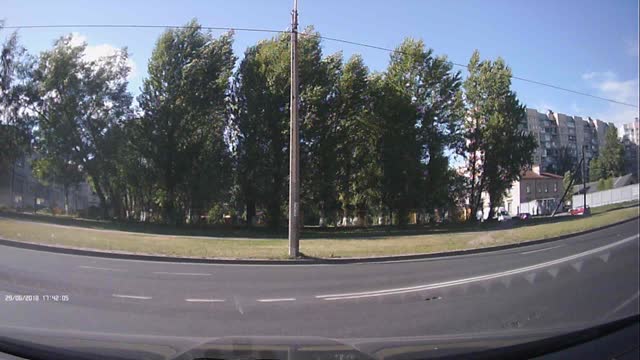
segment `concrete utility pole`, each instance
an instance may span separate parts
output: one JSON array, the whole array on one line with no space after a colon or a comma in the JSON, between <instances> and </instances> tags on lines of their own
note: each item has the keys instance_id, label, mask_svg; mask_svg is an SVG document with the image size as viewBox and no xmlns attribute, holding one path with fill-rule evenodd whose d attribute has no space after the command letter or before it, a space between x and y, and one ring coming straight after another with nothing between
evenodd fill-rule
<instances>
[{"instance_id":1,"label":"concrete utility pole","mask_svg":"<svg viewBox=\"0 0 640 360\"><path fill-rule=\"evenodd\" d=\"M582 170L583 190L583 201L584 213L586 216L587 212L587 205L586 200L587 196L586 183L586 174L585 153L585 149L583 145L582 152Z\"/></svg>"},{"instance_id":2,"label":"concrete utility pole","mask_svg":"<svg viewBox=\"0 0 640 360\"><path fill-rule=\"evenodd\" d=\"M291 85L290 108L290 170L289 175L290 179L289 190L289 225L288 229L289 251L289 256L294 257L299 257L300 220L299 218L300 210L300 203L299 198L300 194L299 171L299 137L298 114L298 86L297 63L297 47L298 25L297 0L294 0L294 7L292 12L291 35Z\"/></svg>"}]
</instances>

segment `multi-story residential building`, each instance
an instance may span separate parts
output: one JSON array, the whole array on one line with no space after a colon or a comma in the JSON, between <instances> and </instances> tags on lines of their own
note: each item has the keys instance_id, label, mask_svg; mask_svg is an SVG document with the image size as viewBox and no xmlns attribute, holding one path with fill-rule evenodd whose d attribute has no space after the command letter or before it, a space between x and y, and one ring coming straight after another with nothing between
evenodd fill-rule
<instances>
[{"instance_id":1,"label":"multi-story residential building","mask_svg":"<svg viewBox=\"0 0 640 360\"><path fill-rule=\"evenodd\" d=\"M554 169L558 162L561 148L566 147L570 155L574 157L576 164L584 148L586 163L598 155L600 149L605 144L605 134L608 127L615 125L598 120L594 120L589 117L585 120L578 116L570 116L549 110L547 114L541 113L534 109L527 108L526 113L527 119L527 129L535 137L538 147L534 155L534 164L539 165L546 170Z\"/></svg>"},{"instance_id":2,"label":"multi-story residential building","mask_svg":"<svg viewBox=\"0 0 640 360\"><path fill-rule=\"evenodd\" d=\"M636 117L634 121L630 123L624 124L623 125L623 137L625 137L631 142L637 145L640 145L640 125L639 118Z\"/></svg>"},{"instance_id":3,"label":"multi-story residential building","mask_svg":"<svg viewBox=\"0 0 640 360\"><path fill-rule=\"evenodd\" d=\"M31 163L32 158L20 158L5 168L0 170L0 206L27 210L47 208L54 209L52 208L64 209L65 200L63 187L58 184L54 184L46 185L36 179L32 172ZM91 206L96 206L97 202L97 198L90 188L89 183L82 182L69 190L69 212L76 212L87 209Z\"/></svg>"}]
</instances>

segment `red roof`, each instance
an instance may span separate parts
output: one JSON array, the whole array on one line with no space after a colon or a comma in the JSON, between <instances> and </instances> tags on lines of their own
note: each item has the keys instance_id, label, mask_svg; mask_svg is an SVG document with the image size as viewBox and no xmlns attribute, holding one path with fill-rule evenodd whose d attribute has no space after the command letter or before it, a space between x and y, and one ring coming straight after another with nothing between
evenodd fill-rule
<instances>
[{"instance_id":1,"label":"red roof","mask_svg":"<svg viewBox=\"0 0 640 360\"><path fill-rule=\"evenodd\" d=\"M555 174L550 173L542 172L539 174L531 170L527 170L522 174L521 179L563 179L563 177Z\"/></svg>"},{"instance_id":2,"label":"red roof","mask_svg":"<svg viewBox=\"0 0 640 360\"><path fill-rule=\"evenodd\" d=\"M563 177L559 175L545 172L542 172L541 175L547 177L557 179L563 179Z\"/></svg>"}]
</instances>

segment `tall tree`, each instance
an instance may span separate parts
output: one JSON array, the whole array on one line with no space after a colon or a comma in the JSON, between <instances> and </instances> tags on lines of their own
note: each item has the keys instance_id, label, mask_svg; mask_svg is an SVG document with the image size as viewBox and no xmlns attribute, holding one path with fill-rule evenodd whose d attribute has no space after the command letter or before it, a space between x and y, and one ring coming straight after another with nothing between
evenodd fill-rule
<instances>
[{"instance_id":1,"label":"tall tree","mask_svg":"<svg viewBox=\"0 0 640 360\"><path fill-rule=\"evenodd\" d=\"M266 209L268 224L273 227L279 226L281 222L287 185L289 140L290 43L289 34L282 34L267 41L263 41L247 50L236 74L234 88L237 93L234 97L238 103L235 107L233 131L236 135L235 150L236 154L240 196L246 207L247 220L249 223L258 205ZM320 115L326 113L330 85L329 72L336 62L329 61L323 64L319 36L312 28L307 28L301 35L298 52L300 92L301 146L301 175L304 183L309 184L311 167L308 161L315 160L315 156L309 156L313 152L317 154L318 137L323 136L327 118ZM316 192L303 194L307 199L320 193ZM317 190L323 186L313 187Z\"/></svg>"},{"instance_id":2,"label":"tall tree","mask_svg":"<svg viewBox=\"0 0 640 360\"><path fill-rule=\"evenodd\" d=\"M406 39L391 56L390 63L383 77L378 95L377 116L380 121L383 132L380 143L380 149L383 179L382 192L384 202L397 213L398 224L406 223L409 209L418 208L433 211L446 197L446 191L440 191L447 187L447 175L448 162L445 155L445 151L454 151L461 147L461 126L464 113L461 91L460 72L452 72L452 64L444 57L435 57L432 49L427 49L422 41Z\"/></svg>"},{"instance_id":3,"label":"tall tree","mask_svg":"<svg viewBox=\"0 0 640 360\"><path fill-rule=\"evenodd\" d=\"M417 110L411 103L410 99L402 94L387 77L377 76L370 81L375 94L374 101L374 110L376 125L380 130L377 152L381 175L380 188L381 203L386 209L391 220L402 225L407 223L409 210L417 206L419 194L421 188L420 165L420 145L417 141L418 136L415 121L417 117Z\"/></svg>"},{"instance_id":4,"label":"tall tree","mask_svg":"<svg viewBox=\"0 0 640 360\"><path fill-rule=\"evenodd\" d=\"M289 83L288 38L285 34L267 41L264 41L247 49L235 77L235 86L236 112L233 117L236 137L235 152L239 185L240 199L245 203L247 224L251 224L259 206L266 208L270 226L279 226L285 186L286 172L287 136Z\"/></svg>"},{"instance_id":5,"label":"tall tree","mask_svg":"<svg viewBox=\"0 0 640 360\"><path fill-rule=\"evenodd\" d=\"M225 188L221 185L228 174L229 153L224 141L224 134L226 123L226 104L229 87L229 81L235 61L232 49L232 34L228 33L216 38L206 31L194 20L181 29L168 30L163 33L157 42L148 66L148 78L144 80L142 90L138 100L143 115L139 122L141 133L146 135L139 143L140 155L148 161L158 181L158 197L165 222L175 224L183 222L186 216L205 211L202 196L207 200L220 194Z\"/></svg>"},{"instance_id":6,"label":"tall tree","mask_svg":"<svg viewBox=\"0 0 640 360\"><path fill-rule=\"evenodd\" d=\"M614 177L623 175L625 169L624 156L624 145L618 137L617 127L613 126L609 126L605 133L605 145L600 151L598 158L598 162L601 167L604 177Z\"/></svg>"},{"instance_id":7,"label":"tall tree","mask_svg":"<svg viewBox=\"0 0 640 360\"><path fill-rule=\"evenodd\" d=\"M30 74L33 64L32 58L27 54L25 49L19 44L17 32L12 32L0 45L0 170L6 167L27 151L31 136L31 132L34 122L34 118L30 112L25 111L24 95L28 88ZM0 21L0 32L4 22Z\"/></svg>"},{"instance_id":8,"label":"tall tree","mask_svg":"<svg viewBox=\"0 0 640 360\"><path fill-rule=\"evenodd\" d=\"M488 193L490 205L489 218L493 217L495 207L499 205L504 194L514 180L518 179L524 169L531 165L536 144L533 136L527 133L524 126L525 108L518 100L515 93L511 89L511 70L500 57L495 61L481 61L479 52L475 50L468 65L469 75L465 81L464 86L468 111L468 119L466 123L468 161L467 168L471 178L470 191L471 218L475 220L475 215L481 205L481 198L484 191Z\"/></svg>"},{"instance_id":9,"label":"tall tree","mask_svg":"<svg viewBox=\"0 0 640 360\"><path fill-rule=\"evenodd\" d=\"M303 59L302 75L304 80L301 95L301 112L302 117L301 136L301 165L303 210L316 210L320 225L325 225L327 214L336 210L338 206L337 175L338 170L337 157L337 149L340 143L338 131L340 91L340 78L343 70L342 53L337 53L320 60L320 45L317 40L312 43L307 43L309 56Z\"/></svg>"},{"instance_id":10,"label":"tall tree","mask_svg":"<svg viewBox=\"0 0 640 360\"><path fill-rule=\"evenodd\" d=\"M360 56L356 55L350 58L344 66L338 81L338 94L334 108L336 140L335 155L337 170L336 188L341 205L343 221L351 216L351 211L355 210L359 225L364 225L364 215L369 207L375 206L379 202L378 185L380 175L376 155L377 142L380 134L373 120L372 111L372 102L373 96L369 82L369 71Z\"/></svg>"},{"instance_id":11,"label":"tall tree","mask_svg":"<svg viewBox=\"0 0 640 360\"><path fill-rule=\"evenodd\" d=\"M132 96L127 92L127 79L130 69L127 63L127 50L123 49L111 55L94 60L87 60L85 56L86 43L75 45L70 35L61 38L55 42L53 49L42 53L37 67L33 73L33 90L30 94L31 105L30 109L38 115L37 144L40 153L46 160L40 166L50 165L54 166L63 160L65 167L74 166L88 176L99 198L106 216L108 198L113 190L108 185L110 154L109 132L129 117ZM75 173L72 171L61 172L51 168L49 172L61 175Z\"/></svg>"}]
</instances>

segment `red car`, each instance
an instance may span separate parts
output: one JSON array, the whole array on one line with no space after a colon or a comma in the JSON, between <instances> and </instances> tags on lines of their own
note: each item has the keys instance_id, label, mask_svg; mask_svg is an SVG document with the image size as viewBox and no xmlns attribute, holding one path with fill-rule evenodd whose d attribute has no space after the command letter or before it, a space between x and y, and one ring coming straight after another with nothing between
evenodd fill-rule
<instances>
[{"instance_id":1,"label":"red car","mask_svg":"<svg viewBox=\"0 0 640 360\"><path fill-rule=\"evenodd\" d=\"M580 215L587 215L591 212L590 211L589 207L579 207L577 208L571 209L569 213L573 216Z\"/></svg>"}]
</instances>

